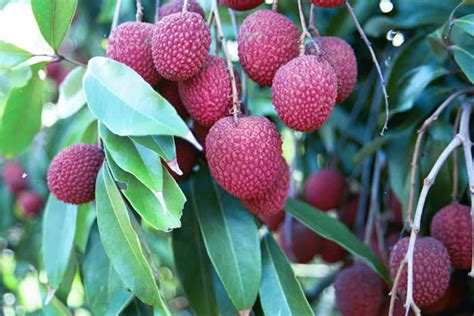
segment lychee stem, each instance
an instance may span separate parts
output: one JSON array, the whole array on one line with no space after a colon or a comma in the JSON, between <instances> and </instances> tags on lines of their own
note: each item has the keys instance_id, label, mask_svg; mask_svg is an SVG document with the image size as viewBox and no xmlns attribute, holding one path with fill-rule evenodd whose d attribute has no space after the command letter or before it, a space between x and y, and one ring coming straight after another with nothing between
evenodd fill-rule
<instances>
[{"instance_id":1,"label":"lychee stem","mask_svg":"<svg viewBox=\"0 0 474 316\"><path fill-rule=\"evenodd\" d=\"M159 10L161 5L160 4L161 1L160 0L156 0L155 3L155 15L154 19L155 23L159 21L160 16L159 14Z\"/></svg>"},{"instance_id":2,"label":"lychee stem","mask_svg":"<svg viewBox=\"0 0 474 316\"><path fill-rule=\"evenodd\" d=\"M227 64L227 68L231 82L232 100L232 112L234 119L234 121L237 125L238 120L238 116L240 112L240 103L235 75L234 70L228 49L225 35L223 29L218 8L217 0L212 0L212 11L214 15L214 19L220 39Z\"/></svg>"},{"instance_id":3,"label":"lychee stem","mask_svg":"<svg viewBox=\"0 0 474 316\"><path fill-rule=\"evenodd\" d=\"M454 202L458 201L459 189L458 180L459 182L459 173L458 152L454 150L453 155L453 162L452 183L453 187L451 195L452 201ZM453 131L453 138L459 128L461 115L462 111L462 108L458 108L456 115L455 120L452 131Z\"/></svg>"},{"instance_id":4,"label":"lychee stem","mask_svg":"<svg viewBox=\"0 0 474 316\"><path fill-rule=\"evenodd\" d=\"M302 32L300 40L300 56L303 56L305 53L305 39L307 38L311 40L315 47L317 52L317 55L320 56L321 52L319 45L313 38L311 34L308 30L305 19L303 8L302 0L298 0L298 5L300 22L302 30Z\"/></svg>"},{"instance_id":5,"label":"lychee stem","mask_svg":"<svg viewBox=\"0 0 474 316\"><path fill-rule=\"evenodd\" d=\"M142 0L136 0L136 21L138 22L142 22L143 16L143 7L141 1Z\"/></svg>"},{"instance_id":6,"label":"lychee stem","mask_svg":"<svg viewBox=\"0 0 474 316\"><path fill-rule=\"evenodd\" d=\"M352 7L349 3L349 1L346 1L346 6L350 14L361 37L365 43L371 55L374 64L377 70L380 80L380 82L385 101L385 113L386 115L384 125L380 133L383 137L385 131L388 129L388 122L390 113L389 108L388 94L386 89L385 80L381 68L371 44L357 18L354 12Z\"/></svg>"},{"instance_id":7,"label":"lychee stem","mask_svg":"<svg viewBox=\"0 0 474 316\"><path fill-rule=\"evenodd\" d=\"M319 37L320 35L320 34L316 26L315 20L316 6L313 4L311 4L310 11L310 17L309 21L310 25L309 27L309 31L313 37Z\"/></svg>"},{"instance_id":8,"label":"lychee stem","mask_svg":"<svg viewBox=\"0 0 474 316\"><path fill-rule=\"evenodd\" d=\"M380 183L380 178L382 166L384 165L384 158L381 152L377 152L375 160L373 177L372 181L369 211L368 219L367 221L364 239L364 244L370 244L370 239L372 235L373 227L375 219L377 215L377 210L379 207L379 203L378 199Z\"/></svg>"},{"instance_id":9,"label":"lychee stem","mask_svg":"<svg viewBox=\"0 0 474 316\"><path fill-rule=\"evenodd\" d=\"M277 0L273 0L272 6L272 10L276 12L278 11L278 9L279 1Z\"/></svg>"},{"instance_id":10,"label":"lychee stem","mask_svg":"<svg viewBox=\"0 0 474 316\"><path fill-rule=\"evenodd\" d=\"M182 12L188 12L189 0L184 0L183 5Z\"/></svg>"},{"instance_id":11,"label":"lychee stem","mask_svg":"<svg viewBox=\"0 0 474 316\"><path fill-rule=\"evenodd\" d=\"M111 25L111 29L110 33L117 27L120 15L120 13L122 5L122 0L117 0L116 5L114 11L114 13Z\"/></svg>"},{"instance_id":12,"label":"lychee stem","mask_svg":"<svg viewBox=\"0 0 474 316\"><path fill-rule=\"evenodd\" d=\"M388 316L393 316L395 301L395 300L397 296L397 291L403 270L405 267L407 262L405 257L400 263L395 277L393 282L393 286L389 294L391 298L390 299L389 312Z\"/></svg>"}]
</instances>

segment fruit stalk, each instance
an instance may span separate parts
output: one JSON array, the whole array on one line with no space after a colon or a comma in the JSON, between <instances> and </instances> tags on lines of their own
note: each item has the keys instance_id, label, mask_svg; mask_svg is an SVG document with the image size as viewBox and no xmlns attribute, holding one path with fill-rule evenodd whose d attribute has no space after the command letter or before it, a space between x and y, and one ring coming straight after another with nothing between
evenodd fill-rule
<instances>
[{"instance_id":1,"label":"fruit stalk","mask_svg":"<svg viewBox=\"0 0 474 316\"><path fill-rule=\"evenodd\" d=\"M138 22L142 22L143 16L143 7L141 1L142 0L136 0L136 21Z\"/></svg>"},{"instance_id":2,"label":"fruit stalk","mask_svg":"<svg viewBox=\"0 0 474 316\"><path fill-rule=\"evenodd\" d=\"M384 158L381 152L377 152L375 160L373 177L372 181L370 201L369 208L368 220L367 221L364 239L364 243L368 245L370 244L370 239L372 235L373 228L376 216L379 216L378 211L379 204L378 197L379 190L380 184L380 180L381 170L384 164Z\"/></svg>"},{"instance_id":3,"label":"fruit stalk","mask_svg":"<svg viewBox=\"0 0 474 316\"><path fill-rule=\"evenodd\" d=\"M188 10L189 0L184 0L183 5L183 12L188 12Z\"/></svg>"},{"instance_id":4,"label":"fruit stalk","mask_svg":"<svg viewBox=\"0 0 474 316\"><path fill-rule=\"evenodd\" d=\"M298 5L300 22L302 30L300 46L300 56L303 56L305 53L305 38L306 38L310 39L313 45L315 46L318 56L320 55L320 48L318 44L314 40L311 34L308 30L306 23L303 7L302 0L298 0Z\"/></svg>"},{"instance_id":5,"label":"fruit stalk","mask_svg":"<svg viewBox=\"0 0 474 316\"><path fill-rule=\"evenodd\" d=\"M272 10L276 12L278 10L278 6L279 2L278 0L273 0L272 6Z\"/></svg>"},{"instance_id":6,"label":"fruit stalk","mask_svg":"<svg viewBox=\"0 0 474 316\"><path fill-rule=\"evenodd\" d=\"M117 27L120 15L120 13L122 5L122 0L117 0L115 8L112 22L111 27L110 33Z\"/></svg>"}]
</instances>

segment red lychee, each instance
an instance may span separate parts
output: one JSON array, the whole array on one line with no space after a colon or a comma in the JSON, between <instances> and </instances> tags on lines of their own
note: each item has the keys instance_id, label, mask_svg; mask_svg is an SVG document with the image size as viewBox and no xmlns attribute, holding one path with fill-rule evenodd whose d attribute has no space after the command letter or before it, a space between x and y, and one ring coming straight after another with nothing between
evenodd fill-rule
<instances>
[{"instance_id":1,"label":"red lychee","mask_svg":"<svg viewBox=\"0 0 474 316\"><path fill-rule=\"evenodd\" d=\"M357 219L358 210L359 202L359 194L357 194L349 200L345 205L342 211L342 222L344 222L349 228L353 229L355 226Z\"/></svg>"},{"instance_id":2,"label":"red lychee","mask_svg":"<svg viewBox=\"0 0 474 316\"><path fill-rule=\"evenodd\" d=\"M246 208L258 216L267 215L274 215L281 211L284 207L288 197L290 182L290 171L286 162L282 159L281 165L273 184L262 194L255 198L242 201Z\"/></svg>"},{"instance_id":3,"label":"red lychee","mask_svg":"<svg viewBox=\"0 0 474 316\"><path fill-rule=\"evenodd\" d=\"M179 81L191 78L199 73L208 55L211 43L211 36L209 27L200 14L190 12L182 12L173 14L166 16L157 23L152 38L152 53L155 66L159 73L165 78L172 81Z\"/></svg>"},{"instance_id":4,"label":"red lychee","mask_svg":"<svg viewBox=\"0 0 474 316\"><path fill-rule=\"evenodd\" d=\"M160 19L166 16L176 13L178 13L182 12L183 8L184 0L174 0L170 2L163 5L159 10L159 15ZM194 0L189 0L187 9L189 12L193 12L198 14L202 16L203 18L205 17L205 13L198 1Z\"/></svg>"},{"instance_id":5,"label":"red lychee","mask_svg":"<svg viewBox=\"0 0 474 316\"><path fill-rule=\"evenodd\" d=\"M97 176L104 159L104 153L99 147L88 144L78 144L65 148L56 155L49 166L47 177L48 186L51 192L60 200L64 202L77 205L87 203L95 199L95 185Z\"/></svg>"},{"instance_id":6,"label":"red lychee","mask_svg":"<svg viewBox=\"0 0 474 316\"><path fill-rule=\"evenodd\" d=\"M178 83L164 79L161 79L156 88L160 95L164 98L174 107L181 118L185 120L190 116L184 105L179 94Z\"/></svg>"},{"instance_id":7,"label":"red lychee","mask_svg":"<svg viewBox=\"0 0 474 316\"><path fill-rule=\"evenodd\" d=\"M448 288L444 294L439 300L432 304L423 308L423 312L431 314L436 314L443 311L451 311L455 309L460 305L461 305L465 297L466 289L464 284L465 278L464 276L460 277L457 275L453 275Z\"/></svg>"},{"instance_id":8,"label":"red lychee","mask_svg":"<svg viewBox=\"0 0 474 316\"><path fill-rule=\"evenodd\" d=\"M206 155L211 173L218 183L229 193L243 199L255 198L264 193L273 183L281 166L282 152L282 143L278 131L273 123L262 116L241 116L235 124L233 117L226 117L219 120L210 130L206 140Z\"/></svg>"},{"instance_id":9,"label":"red lychee","mask_svg":"<svg viewBox=\"0 0 474 316\"><path fill-rule=\"evenodd\" d=\"M249 10L256 8L264 2L264 0L220 0L220 3L223 5L238 11L242 11Z\"/></svg>"},{"instance_id":10,"label":"red lychee","mask_svg":"<svg viewBox=\"0 0 474 316\"><path fill-rule=\"evenodd\" d=\"M336 277L334 285L335 289L336 305L342 316L373 316L377 314L381 307L383 302L383 283L378 275L365 265L357 264L339 272Z\"/></svg>"},{"instance_id":11,"label":"red lychee","mask_svg":"<svg viewBox=\"0 0 474 316\"><path fill-rule=\"evenodd\" d=\"M285 221L281 224L278 230L278 239L281 246L290 260L299 263L307 263L311 261L316 254L320 251L322 243L322 238L313 231L295 219L292 219L291 226L291 238L286 239L286 230Z\"/></svg>"},{"instance_id":12,"label":"red lychee","mask_svg":"<svg viewBox=\"0 0 474 316\"><path fill-rule=\"evenodd\" d=\"M347 2L347 0L310 0L312 3L318 6L323 7L337 7Z\"/></svg>"},{"instance_id":13,"label":"red lychee","mask_svg":"<svg viewBox=\"0 0 474 316\"><path fill-rule=\"evenodd\" d=\"M193 126L192 129L196 137L199 142L204 148L205 150L205 141L207 136L209 132L209 128L207 128L195 122L193 122Z\"/></svg>"},{"instance_id":14,"label":"red lychee","mask_svg":"<svg viewBox=\"0 0 474 316\"><path fill-rule=\"evenodd\" d=\"M231 81L227 67L226 61L220 57L209 55L200 73L188 80L179 82L179 92L182 100L186 108L195 121L201 125L209 128L221 118L229 114L233 102L232 95ZM237 88L239 96L240 94L240 81L236 72Z\"/></svg>"},{"instance_id":15,"label":"red lychee","mask_svg":"<svg viewBox=\"0 0 474 316\"><path fill-rule=\"evenodd\" d=\"M344 176L334 169L329 168L320 170L310 175L305 183L304 192L304 199L315 208L323 211L327 211L338 207L342 201L345 193L346 183Z\"/></svg>"},{"instance_id":16,"label":"red lychee","mask_svg":"<svg viewBox=\"0 0 474 316\"><path fill-rule=\"evenodd\" d=\"M335 242L331 240L327 239L324 238L322 243L321 256L322 260L327 263L331 264L339 262L343 260L347 254L347 251L341 246Z\"/></svg>"},{"instance_id":17,"label":"red lychee","mask_svg":"<svg viewBox=\"0 0 474 316\"><path fill-rule=\"evenodd\" d=\"M23 191L18 195L17 202L23 214L27 217L34 217L39 214L42 208L43 204L43 200L41 196L37 193L33 191Z\"/></svg>"},{"instance_id":18,"label":"red lychee","mask_svg":"<svg viewBox=\"0 0 474 316\"><path fill-rule=\"evenodd\" d=\"M337 78L337 86L338 84L336 103L342 103L349 97L353 90L357 79L357 62L356 57L352 48L346 41L337 37L327 36L329 37L320 37L316 44L312 43L307 46L307 52L316 56L318 51L315 45L319 45L322 58L329 62L334 71Z\"/></svg>"},{"instance_id":19,"label":"red lychee","mask_svg":"<svg viewBox=\"0 0 474 316\"><path fill-rule=\"evenodd\" d=\"M472 248L472 223L470 213L470 207L455 203L453 203L440 210L434 217L431 223L431 235L443 243L449 254L453 267L457 269L467 269L471 268Z\"/></svg>"},{"instance_id":20,"label":"red lychee","mask_svg":"<svg viewBox=\"0 0 474 316\"><path fill-rule=\"evenodd\" d=\"M155 26L153 24L140 22L126 22L116 27L111 33L109 37L109 41L107 51L107 57L111 58L128 66L141 75L143 79L153 86L157 84L160 79L160 75L154 66L151 47L152 35Z\"/></svg>"},{"instance_id":21,"label":"red lychee","mask_svg":"<svg viewBox=\"0 0 474 316\"><path fill-rule=\"evenodd\" d=\"M441 298L447 289L450 281L450 267L451 265L448 253L446 249L441 242L431 237L420 237L416 239L414 250L413 273L413 297L416 304L420 306L426 306L432 304ZM395 278L398 269L407 252L409 243L409 238L405 237L397 243L391 253L390 260L390 270L392 278ZM398 291L404 298L407 291L407 267L405 266L401 276L398 288Z\"/></svg>"},{"instance_id":22,"label":"red lychee","mask_svg":"<svg viewBox=\"0 0 474 316\"><path fill-rule=\"evenodd\" d=\"M188 142L184 140L179 138L175 138L176 153L176 157L178 165L180 169L183 173L181 176L178 175L170 169L166 163L164 165L168 170L175 180L179 180L188 176L191 172L194 166L196 165L198 157L198 152L196 148Z\"/></svg>"},{"instance_id":23,"label":"red lychee","mask_svg":"<svg viewBox=\"0 0 474 316\"><path fill-rule=\"evenodd\" d=\"M263 214L265 215L261 215L257 216L262 220L262 222L266 224L271 231L276 231L280 225L284 220L285 216L285 213L282 209L275 214L270 215Z\"/></svg>"},{"instance_id":24,"label":"red lychee","mask_svg":"<svg viewBox=\"0 0 474 316\"><path fill-rule=\"evenodd\" d=\"M278 114L284 123L291 128L300 131L310 131L320 127L328 118L334 107L337 94L337 78L330 64L326 61L315 56L309 55L296 58L287 63L278 70L274 78L272 88L272 95L273 103Z\"/></svg>"},{"instance_id":25,"label":"red lychee","mask_svg":"<svg viewBox=\"0 0 474 316\"><path fill-rule=\"evenodd\" d=\"M241 64L244 70L251 79L260 84L266 86L272 85L272 81L278 69L292 59L298 57L299 51L300 33L298 29L288 17L271 10L259 10L247 17L243 22L240 29L238 37L238 53Z\"/></svg>"},{"instance_id":26,"label":"red lychee","mask_svg":"<svg viewBox=\"0 0 474 316\"><path fill-rule=\"evenodd\" d=\"M58 86L63 82L70 70L61 63L59 62L53 62L46 65L47 73L48 77L55 81L56 85Z\"/></svg>"},{"instance_id":27,"label":"red lychee","mask_svg":"<svg viewBox=\"0 0 474 316\"><path fill-rule=\"evenodd\" d=\"M16 194L27 188L26 173L22 166L12 161L6 163L3 167L2 173L4 181L9 191Z\"/></svg>"}]
</instances>

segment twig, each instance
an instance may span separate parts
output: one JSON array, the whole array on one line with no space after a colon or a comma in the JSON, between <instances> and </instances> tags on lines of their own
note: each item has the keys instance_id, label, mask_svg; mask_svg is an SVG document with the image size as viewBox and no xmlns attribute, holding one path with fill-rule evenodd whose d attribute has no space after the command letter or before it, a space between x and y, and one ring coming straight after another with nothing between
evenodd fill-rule
<instances>
[{"instance_id":1,"label":"twig","mask_svg":"<svg viewBox=\"0 0 474 316\"><path fill-rule=\"evenodd\" d=\"M272 10L276 12L278 10L278 6L279 2L278 0L273 0L272 6Z\"/></svg>"},{"instance_id":2,"label":"twig","mask_svg":"<svg viewBox=\"0 0 474 316\"><path fill-rule=\"evenodd\" d=\"M370 239L372 234L372 230L376 214L376 211L379 206L378 195L379 195L380 177L382 167L384 164L383 158L381 153L377 152L374 165L374 169L371 190L370 202L368 219L366 225L364 240L365 244L370 244Z\"/></svg>"},{"instance_id":3,"label":"twig","mask_svg":"<svg viewBox=\"0 0 474 316\"><path fill-rule=\"evenodd\" d=\"M407 262L405 257L401 262L396 274L393 284L392 288L389 294L391 298L390 297L389 316L393 316L395 300L396 299L398 286L400 281L403 270Z\"/></svg>"},{"instance_id":4,"label":"twig","mask_svg":"<svg viewBox=\"0 0 474 316\"><path fill-rule=\"evenodd\" d=\"M464 4L464 1L461 1L451 12L448 20L447 29L443 34L443 42L444 40L446 46L449 46L451 42L451 36L454 25L455 25L454 20L455 14L458 9Z\"/></svg>"},{"instance_id":5,"label":"twig","mask_svg":"<svg viewBox=\"0 0 474 316\"><path fill-rule=\"evenodd\" d=\"M300 24L301 24L302 32L300 40L300 56L303 56L305 53L305 38L307 38L311 40L315 47L318 57L321 53L321 51L318 43L315 42L311 34L308 30L306 23L305 18L303 7L302 0L298 0L298 5Z\"/></svg>"},{"instance_id":6,"label":"twig","mask_svg":"<svg viewBox=\"0 0 474 316\"><path fill-rule=\"evenodd\" d=\"M160 15L160 13L159 13L161 5L160 4L161 1L159 0L155 0L155 15L154 19L155 23L159 21Z\"/></svg>"},{"instance_id":7,"label":"twig","mask_svg":"<svg viewBox=\"0 0 474 316\"><path fill-rule=\"evenodd\" d=\"M452 197L452 201L458 201L459 181L459 169L458 156L458 152L454 150L453 155L453 169L452 178L453 188L451 196ZM453 137L459 129L460 120L461 116L462 110L463 109L459 108L456 114L455 122L453 128Z\"/></svg>"},{"instance_id":8,"label":"twig","mask_svg":"<svg viewBox=\"0 0 474 316\"><path fill-rule=\"evenodd\" d=\"M117 27L120 15L120 13L122 5L122 0L117 0L115 8L112 22L111 27L111 32Z\"/></svg>"},{"instance_id":9,"label":"twig","mask_svg":"<svg viewBox=\"0 0 474 316\"><path fill-rule=\"evenodd\" d=\"M227 64L227 68L231 82L232 98L232 112L234 119L234 121L237 125L238 117L240 110L240 102L238 93L236 80L234 70L228 49L225 36L221 22L220 15L218 9L218 5L217 0L212 0L212 9L214 16L215 21L224 53L226 60Z\"/></svg>"},{"instance_id":10,"label":"twig","mask_svg":"<svg viewBox=\"0 0 474 316\"><path fill-rule=\"evenodd\" d=\"M183 3L182 13L183 12L188 12L189 0L184 0Z\"/></svg>"},{"instance_id":11,"label":"twig","mask_svg":"<svg viewBox=\"0 0 474 316\"><path fill-rule=\"evenodd\" d=\"M142 0L136 0L136 21L138 22L142 22L143 16L143 7L141 1Z\"/></svg>"},{"instance_id":12,"label":"twig","mask_svg":"<svg viewBox=\"0 0 474 316\"><path fill-rule=\"evenodd\" d=\"M384 125L380 133L383 137L385 131L388 129L388 122L390 113L389 112L389 106L388 95L385 84L385 80L381 68L371 44L358 20L352 7L349 3L349 1L346 1L346 6L350 14L361 37L365 43L370 52L373 62L377 70L380 80L385 101L385 112L386 116L385 120Z\"/></svg>"},{"instance_id":13,"label":"twig","mask_svg":"<svg viewBox=\"0 0 474 316\"><path fill-rule=\"evenodd\" d=\"M72 64L85 68L87 67L87 65L80 62L72 59L63 55L57 54L53 55L45 54L36 54L33 56L38 57L47 57L52 58L51 62L53 63L58 62L63 60Z\"/></svg>"}]
</instances>

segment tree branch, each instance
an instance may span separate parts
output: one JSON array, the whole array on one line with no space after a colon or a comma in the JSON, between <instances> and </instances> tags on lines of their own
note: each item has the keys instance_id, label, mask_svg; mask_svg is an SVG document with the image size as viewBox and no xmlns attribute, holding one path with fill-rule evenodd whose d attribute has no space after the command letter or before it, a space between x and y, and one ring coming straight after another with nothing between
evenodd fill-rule
<instances>
[{"instance_id":1,"label":"tree branch","mask_svg":"<svg viewBox=\"0 0 474 316\"><path fill-rule=\"evenodd\" d=\"M111 30L110 33L117 27L120 15L120 13L122 5L122 0L117 0L115 8L112 22L111 26Z\"/></svg>"}]
</instances>

